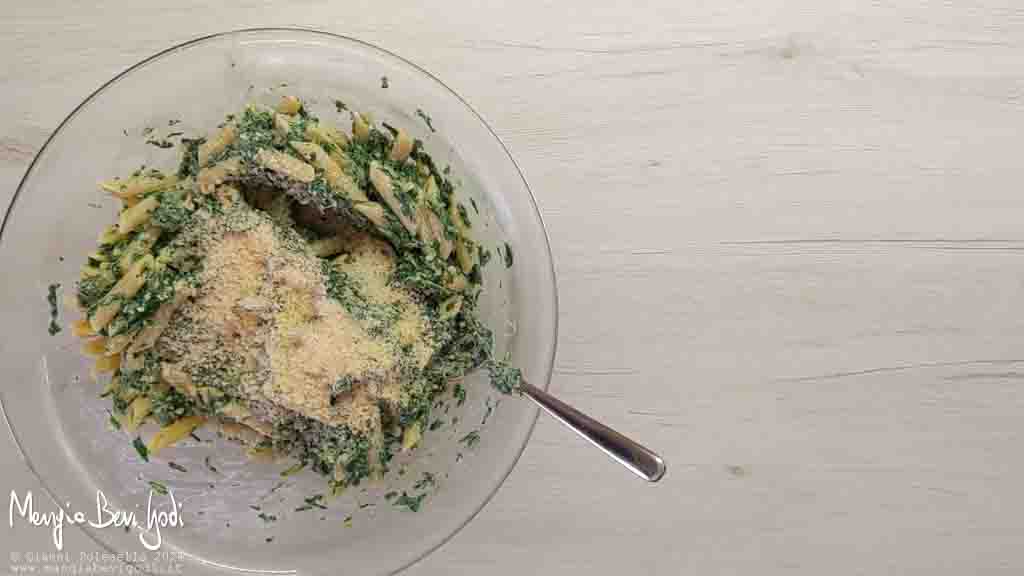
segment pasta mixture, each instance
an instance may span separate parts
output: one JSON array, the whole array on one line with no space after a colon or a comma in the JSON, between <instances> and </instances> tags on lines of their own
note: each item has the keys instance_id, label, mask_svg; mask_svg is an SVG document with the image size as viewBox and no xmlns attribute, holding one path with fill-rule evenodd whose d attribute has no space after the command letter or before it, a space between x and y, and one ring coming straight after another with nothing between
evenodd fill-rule
<instances>
[{"instance_id":1,"label":"pasta mixture","mask_svg":"<svg viewBox=\"0 0 1024 576\"><path fill-rule=\"evenodd\" d=\"M465 206L455 199L451 183L410 135L386 125L380 131L363 115L353 114L351 136L309 115L298 98L284 97L275 109L251 106L226 120L209 138L183 141L181 163L175 175L151 169L100 184L124 203L117 222L102 232L97 249L89 255L77 287L77 304L84 317L73 325L86 353L96 357L96 372L113 374L103 393L113 401L112 422L134 434L148 420L162 426L147 442L135 441L144 458L182 439L207 422L255 452L293 455L343 488L384 470L395 448L411 449L418 444L435 398L470 371L486 364L499 381L519 378L492 358L492 333L475 317L483 267L491 255L470 238L471 223Z\"/></svg>"}]
</instances>

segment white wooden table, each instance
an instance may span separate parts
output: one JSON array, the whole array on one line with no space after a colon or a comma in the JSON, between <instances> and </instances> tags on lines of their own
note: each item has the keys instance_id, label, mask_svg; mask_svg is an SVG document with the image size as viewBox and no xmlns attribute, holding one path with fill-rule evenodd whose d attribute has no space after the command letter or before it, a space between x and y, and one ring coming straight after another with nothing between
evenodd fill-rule
<instances>
[{"instance_id":1,"label":"white wooden table","mask_svg":"<svg viewBox=\"0 0 1024 576\"><path fill-rule=\"evenodd\" d=\"M472 574L1020 574L1024 566L1024 273L1024 4L1013 2L759 0L645 3L490 1L460 7L434 2L240 2L228 9L195 0L155 3L109 0L100 2L14 2L0 21L0 200L5 206L30 160L58 121L101 82L160 48L226 27L299 24L354 35L413 59L441 77L476 107L509 145L533 186L553 240L562 303L560 344L552 390L584 410L663 452L671 467L661 485L644 486L548 419L543 418L517 470L469 530L408 572L413 575ZM35 486L6 438L0 438L0 494ZM44 549L43 532L11 528L0 521L0 553ZM69 551L93 549L82 533L66 534Z\"/></svg>"}]
</instances>

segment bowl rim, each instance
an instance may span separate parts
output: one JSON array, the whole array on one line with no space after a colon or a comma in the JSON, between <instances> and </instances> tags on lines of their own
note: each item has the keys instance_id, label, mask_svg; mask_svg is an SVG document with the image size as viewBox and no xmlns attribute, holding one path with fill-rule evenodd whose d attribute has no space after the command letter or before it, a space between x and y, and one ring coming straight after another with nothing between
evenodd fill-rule
<instances>
[{"instance_id":1,"label":"bowl rim","mask_svg":"<svg viewBox=\"0 0 1024 576\"><path fill-rule=\"evenodd\" d=\"M482 115L459 94L427 69L381 46L350 36L307 27L271 26L241 28L204 35L172 45L153 54L131 65L104 82L71 110L49 135L28 165L0 221L0 242L16 204L37 163L55 138L73 118L105 90L134 71L178 50L218 38L268 32L292 32L321 36L352 43L379 53L414 69L436 83L461 103L470 114L475 117L501 147L525 187L534 214L540 224L544 249L546 253L551 280L550 287L553 311L552 345L544 382L540 383L545 390L549 388L558 347L559 309L557 278L548 230L532 189L509 148ZM484 508L494 497L516 466L532 437L539 415L539 409L535 406L533 416L523 441L495 486L473 511L448 534L402 565L388 573L392 575L402 572L435 552L459 534ZM23 463L36 479L47 496L59 506L59 501L47 483L37 471L22 446L7 414L7 408L0 394L0 415ZM114 552L90 530L80 530L92 541L103 549ZM266 574L287 574L295 572L270 571ZM199 560L203 563L222 568L219 564Z\"/></svg>"}]
</instances>

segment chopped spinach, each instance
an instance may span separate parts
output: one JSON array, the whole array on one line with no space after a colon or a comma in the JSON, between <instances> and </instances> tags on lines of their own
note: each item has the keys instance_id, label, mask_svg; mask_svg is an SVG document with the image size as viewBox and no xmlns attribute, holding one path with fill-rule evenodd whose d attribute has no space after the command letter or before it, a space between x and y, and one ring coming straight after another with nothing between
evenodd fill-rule
<instances>
[{"instance_id":1,"label":"chopped spinach","mask_svg":"<svg viewBox=\"0 0 1024 576\"><path fill-rule=\"evenodd\" d=\"M250 163L254 162L255 157L261 149L273 148L274 138L274 117L270 112L249 107L245 109L237 123L238 135L234 144L229 148L228 152L235 151L245 162Z\"/></svg>"},{"instance_id":2,"label":"chopped spinach","mask_svg":"<svg viewBox=\"0 0 1024 576\"><path fill-rule=\"evenodd\" d=\"M160 424L166 426L183 417L193 415L196 411L196 405L191 399L173 388L169 388L164 392L158 395L151 395L153 414Z\"/></svg>"},{"instance_id":3,"label":"chopped spinach","mask_svg":"<svg viewBox=\"0 0 1024 576\"><path fill-rule=\"evenodd\" d=\"M513 253L510 245L506 241L504 244L505 249L504 254L504 260L506 268L511 268L513 264Z\"/></svg>"},{"instance_id":4,"label":"chopped spinach","mask_svg":"<svg viewBox=\"0 0 1024 576\"><path fill-rule=\"evenodd\" d=\"M464 443L468 448L472 448L478 444L480 440L479 432L474 430L469 433L459 440L460 443Z\"/></svg>"},{"instance_id":5,"label":"chopped spinach","mask_svg":"<svg viewBox=\"0 0 1024 576\"><path fill-rule=\"evenodd\" d=\"M324 499L324 494L315 494L311 496L304 499L307 504L315 505L319 506L324 509L327 508L317 503Z\"/></svg>"},{"instance_id":6,"label":"chopped spinach","mask_svg":"<svg viewBox=\"0 0 1024 576\"><path fill-rule=\"evenodd\" d=\"M518 389L522 380L522 375L521 370L510 365L504 361L492 361L487 362L487 368L492 386L499 391L505 394L509 394Z\"/></svg>"},{"instance_id":7,"label":"chopped spinach","mask_svg":"<svg viewBox=\"0 0 1024 576\"><path fill-rule=\"evenodd\" d=\"M423 120L429 129L432 133L436 131L432 123L431 117L425 113L421 108L417 108L415 114Z\"/></svg>"},{"instance_id":8,"label":"chopped spinach","mask_svg":"<svg viewBox=\"0 0 1024 576\"><path fill-rule=\"evenodd\" d=\"M177 176L182 179L194 177L198 174L200 168L198 158L198 150L201 144L205 142L205 138L195 138L197 139L182 138L180 142L182 149L182 155L177 172Z\"/></svg>"},{"instance_id":9,"label":"chopped spinach","mask_svg":"<svg viewBox=\"0 0 1024 576\"><path fill-rule=\"evenodd\" d=\"M85 310L91 312L98 303L107 293L109 289L113 286L117 279L112 273L104 273L102 272L80 279L77 284L77 298L80 306Z\"/></svg>"},{"instance_id":10,"label":"chopped spinach","mask_svg":"<svg viewBox=\"0 0 1024 576\"><path fill-rule=\"evenodd\" d=\"M166 233L174 233L181 229L192 217L192 210L185 204L189 194L183 189L176 188L160 194L160 203L151 215L151 222Z\"/></svg>"},{"instance_id":11,"label":"chopped spinach","mask_svg":"<svg viewBox=\"0 0 1024 576\"><path fill-rule=\"evenodd\" d=\"M395 500L394 504L395 506L404 507L413 512L419 511L421 505L427 494L426 493L422 493L417 496L409 496L406 492L402 492L401 496Z\"/></svg>"},{"instance_id":12,"label":"chopped spinach","mask_svg":"<svg viewBox=\"0 0 1024 576\"><path fill-rule=\"evenodd\" d=\"M138 454L144 461L149 462L149 453L148 449L143 441L137 436L133 441L133 446Z\"/></svg>"},{"instance_id":13,"label":"chopped spinach","mask_svg":"<svg viewBox=\"0 0 1024 576\"><path fill-rule=\"evenodd\" d=\"M494 409L497 404L492 404L491 398L489 396L485 401L485 407L486 411L482 418L481 422L481 426L484 426L492 414Z\"/></svg>"},{"instance_id":14,"label":"chopped spinach","mask_svg":"<svg viewBox=\"0 0 1024 576\"><path fill-rule=\"evenodd\" d=\"M321 503L324 496L323 494L315 494L304 499L304 504L296 508L295 511L304 511L316 508L325 510L328 508Z\"/></svg>"},{"instance_id":15,"label":"chopped spinach","mask_svg":"<svg viewBox=\"0 0 1024 576\"><path fill-rule=\"evenodd\" d=\"M150 138L145 141L146 143L157 147L162 149L166 149L174 147L174 143L166 139L158 139L160 140Z\"/></svg>"},{"instance_id":16,"label":"chopped spinach","mask_svg":"<svg viewBox=\"0 0 1024 576\"><path fill-rule=\"evenodd\" d=\"M464 204L458 203L456 207L458 213L464 224L467 228L471 227L471 222Z\"/></svg>"},{"instance_id":17,"label":"chopped spinach","mask_svg":"<svg viewBox=\"0 0 1024 576\"><path fill-rule=\"evenodd\" d=\"M422 477L422 478L415 483L412 489L418 490L422 490L436 485L436 476L432 473L428 471L424 471Z\"/></svg>"},{"instance_id":18,"label":"chopped spinach","mask_svg":"<svg viewBox=\"0 0 1024 576\"><path fill-rule=\"evenodd\" d=\"M59 312L57 292L61 285L58 283L53 283L48 286L47 293L47 300L49 307L49 318L48 332L51 336L59 333L62 329L58 321Z\"/></svg>"}]
</instances>

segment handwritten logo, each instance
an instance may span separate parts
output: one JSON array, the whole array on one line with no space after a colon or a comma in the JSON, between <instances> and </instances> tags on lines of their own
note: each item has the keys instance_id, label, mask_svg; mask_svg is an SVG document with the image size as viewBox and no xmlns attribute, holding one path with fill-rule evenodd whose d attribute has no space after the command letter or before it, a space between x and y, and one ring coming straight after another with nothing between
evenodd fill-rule
<instances>
[{"instance_id":1,"label":"handwritten logo","mask_svg":"<svg viewBox=\"0 0 1024 576\"><path fill-rule=\"evenodd\" d=\"M58 551L63 550L63 529L65 525L71 526L85 524L97 529L113 527L122 528L140 527L139 540L146 549L152 551L159 550L162 543L161 528L172 527L183 527L182 504L176 501L172 491L168 490L167 495L170 511L159 507L154 508L154 494L151 490L147 500L146 521L145 530L138 524L135 512L113 508L102 491L97 490L95 517L90 519L81 511L72 512L69 502L55 511L43 512L36 510L32 492L27 490L24 498L20 498L15 491L11 489L9 504L9 527L13 528L16 515L34 526L46 526L51 528L54 545Z\"/></svg>"}]
</instances>

